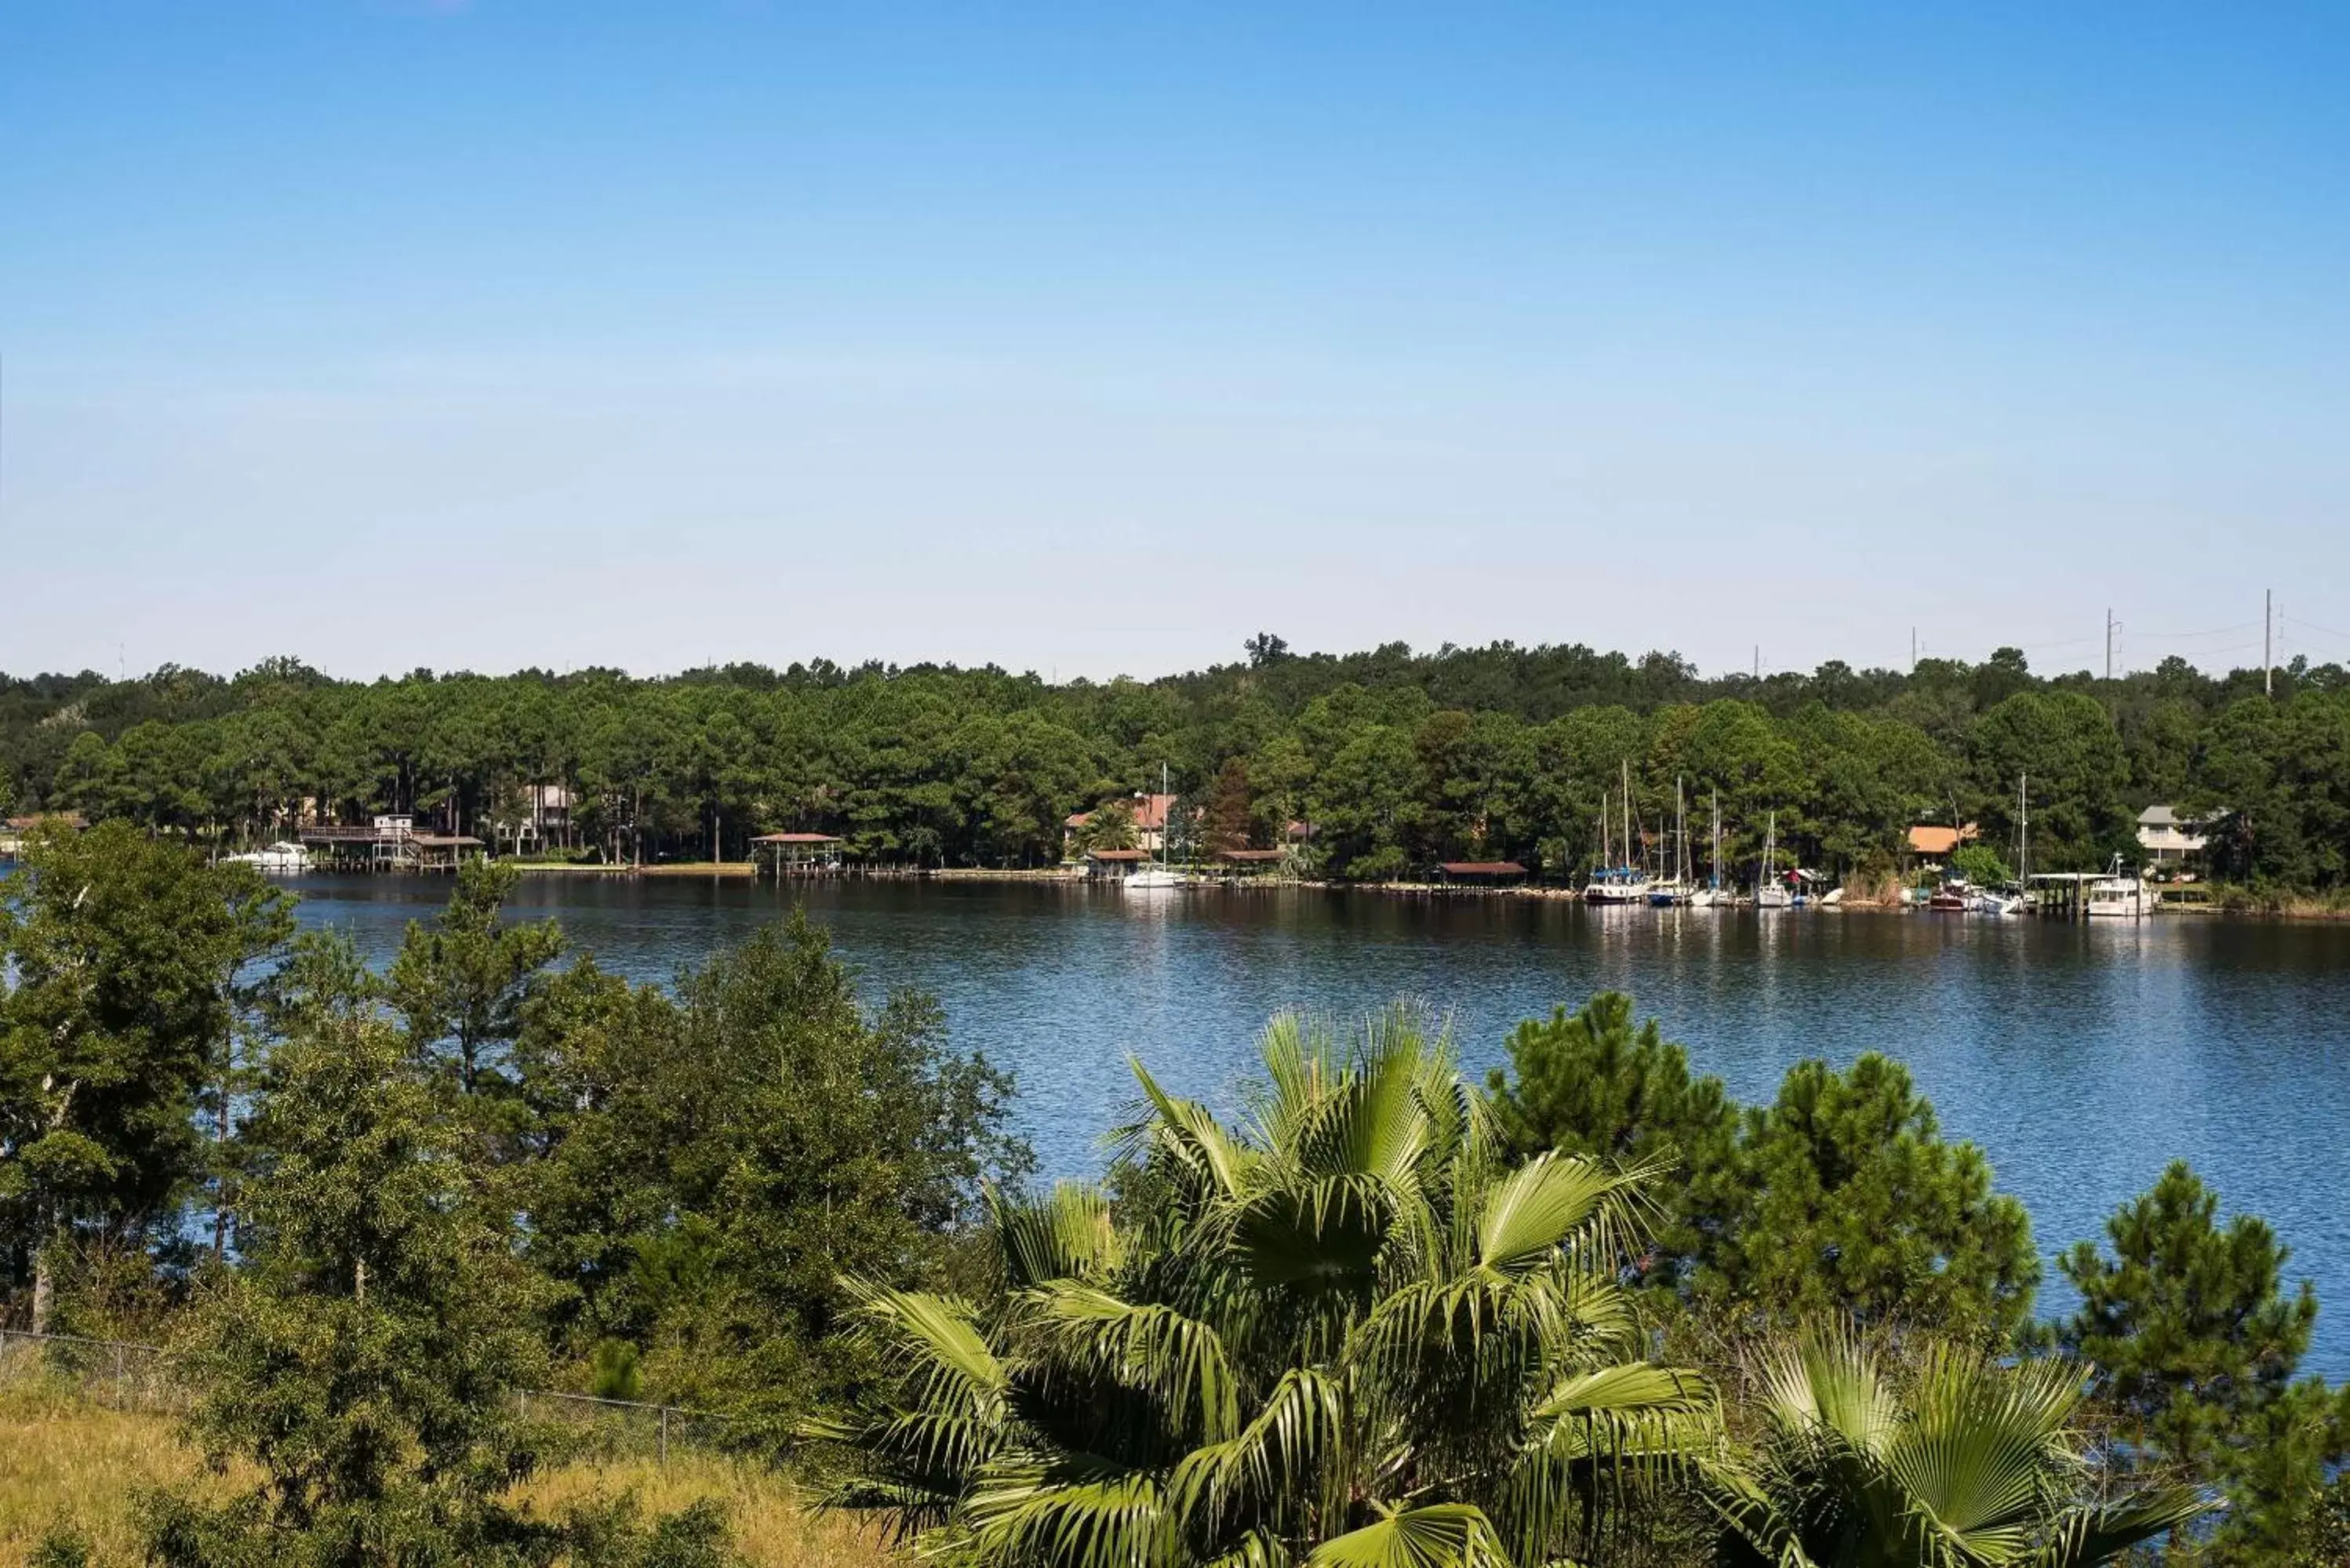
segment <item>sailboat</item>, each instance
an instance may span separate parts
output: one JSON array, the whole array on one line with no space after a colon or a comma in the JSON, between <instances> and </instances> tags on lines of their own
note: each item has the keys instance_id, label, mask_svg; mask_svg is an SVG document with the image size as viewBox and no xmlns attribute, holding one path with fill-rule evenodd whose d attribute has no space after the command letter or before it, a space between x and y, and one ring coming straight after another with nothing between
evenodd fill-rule
<instances>
[{"instance_id":1,"label":"sailboat","mask_svg":"<svg viewBox=\"0 0 2350 1568\"><path fill-rule=\"evenodd\" d=\"M1691 903L1693 893L1690 871L1682 779L1677 774L1675 824L1672 840L1674 859L1670 874L1667 878L1651 886L1648 901L1655 907L1673 907Z\"/></svg>"},{"instance_id":2,"label":"sailboat","mask_svg":"<svg viewBox=\"0 0 2350 1568\"><path fill-rule=\"evenodd\" d=\"M1165 858L1169 823L1163 815L1159 831L1158 849L1152 861L1125 878L1122 887L1128 891L1151 891L1184 886L1190 878L1168 865ZM1162 762L1162 797L1168 794L1168 765Z\"/></svg>"},{"instance_id":3,"label":"sailboat","mask_svg":"<svg viewBox=\"0 0 2350 1568\"><path fill-rule=\"evenodd\" d=\"M1638 904L1647 900L1650 879L1646 869L1628 864L1633 849L1627 760L1623 764L1623 800L1622 804L1623 851L1627 865L1605 864L1612 856L1606 838L1607 827L1605 794L1602 811L1603 864L1593 871L1583 892L1586 901L1595 904Z\"/></svg>"},{"instance_id":4,"label":"sailboat","mask_svg":"<svg viewBox=\"0 0 2350 1568\"><path fill-rule=\"evenodd\" d=\"M1689 901L1692 908L1711 908L1723 900L1720 872L1721 848L1721 831L1718 788L1712 792L1710 874L1707 885L1693 891Z\"/></svg>"},{"instance_id":5,"label":"sailboat","mask_svg":"<svg viewBox=\"0 0 2350 1568\"><path fill-rule=\"evenodd\" d=\"M1795 901L1794 891L1775 874L1775 810L1769 815L1765 844L1758 871L1754 898L1756 909L1785 909L1793 907Z\"/></svg>"},{"instance_id":6,"label":"sailboat","mask_svg":"<svg viewBox=\"0 0 2350 1568\"><path fill-rule=\"evenodd\" d=\"M1971 907L1978 913L2003 916L2020 913L2025 906L2025 890L2028 887L2028 798L2026 793L2027 774L2019 774L2017 850L2017 881L2001 888L1980 888L1975 891Z\"/></svg>"}]
</instances>

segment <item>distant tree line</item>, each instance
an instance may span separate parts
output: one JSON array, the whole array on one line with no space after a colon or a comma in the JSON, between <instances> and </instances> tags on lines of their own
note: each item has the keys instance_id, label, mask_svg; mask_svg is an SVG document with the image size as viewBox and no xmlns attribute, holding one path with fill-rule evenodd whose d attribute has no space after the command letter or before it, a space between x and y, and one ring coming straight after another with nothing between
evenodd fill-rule
<instances>
[{"instance_id":1,"label":"distant tree line","mask_svg":"<svg viewBox=\"0 0 2350 1568\"><path fill-rule=\"evenodd\" d=\"M1795 1064L1770 1104L1741 1106L1618 994L1523 1024L1483 1089L1468 1085L1433 1014L1401 1005L1355 1028L1276 1018L1238 1119L1165 1093L1146 1073L1102 1183L1031 1190L1003 1075L947 1044L936 1006L914 993L871 1002L804 919L767 929L653 988L608 976L552 925L506 917L514 868L475 860L380 974L334 935L294 936L286 894L127 822L42 826L0 892L0 1319L46 1330L170 1343L199 1397L188 1428L221 1467L220 1484L144 1499L151 1562L175 1565L452 1563L712 1568L730 1560L723 1518L707 1507L648 1517L625 1502L546 1515L515 1502L515 1487L558 1442L514 1397L549 1386L713 1410L746 1461L790 1465L940 1555L981 1563L1462 1568L1513 1563L2102 1563L2135 1548L2182 1564L2336 1563L2350 1542L2350 1400L2302 1370L2318 1309L2280 1241L2178 1165L2060 1260L2078 1304L2054 1323L2033 1314L2039 1262L2027 1215L1890 1060ZM60 1536L39 1561L86 1561Z\"/></svg>"},{"instance_id":2,"label":"distant tree line","mask_svg":"<svg viewBox=\"0 0 2350 1568\"><path fill-rule=\"evenodd\" d=\"M573 797L556 846L618 859L741 857L752 835L779 828L839 833L857 861L891 865L1024 867L1060 859L1067 815L1157 785L1163 763L1180 798L1174 829L1188 849L1277 845L1292 823L1310 824L1317 867L1336 878L1388 878L1451 859L1513 859L1555 877L1592 865L1628 767L1636 832L1653 842L1681 784L1700 848L1718 794L1731 864L1752 867L1770 813L1790 859L1838 871L1890 869L1913 823L1976 822L1988 846L2012 843L2019 775L2028 775L2033 863L2043 869L2090 867L2135 850L2135 813L2160 802L2213 817L2212 869L2232 880L2293 888L2336 888L2350 876L2350 679L2338 665L2281 669L2270 697L2257 670L2210 677L2178 659L2117 680L2035 675L2013 649L1978 665L1927 659L1907 673L1829 663L1810 673L1706 680L1672 654L1628 659L1574 646L1301 655L1262 635L1244 661L1156 680L1052 683L995 669L733 665L649 680L606 670L336 681L285 659L224 679L176 668L123 683L89 675L0 679L0 787L20 813L68 809L207 842L250 842L307 817L347 822L400 811L495 841L535 815L528 785L562 784Z\"/></svg>"}]
</instances>

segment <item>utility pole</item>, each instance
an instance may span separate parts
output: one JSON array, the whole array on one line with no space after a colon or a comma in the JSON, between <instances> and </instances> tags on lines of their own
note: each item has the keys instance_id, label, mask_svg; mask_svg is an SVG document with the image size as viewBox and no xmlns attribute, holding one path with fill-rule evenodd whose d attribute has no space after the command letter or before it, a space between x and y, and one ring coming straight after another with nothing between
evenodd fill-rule
<instances>
[{"instance_id":1,"label":"utility pole","mask_svg":"<svg viewBox=\"0 0 2350 1568\"><path fill-rule=\"evenodd\" d=\"M2113 641L2115 624L2112 611L2109 607L2106 614L2105 650L2105 679L2110 681L2113 677Z\"/></svg>"},{"instance_id":2,"label":"utility pole","mask_svg":"<svg viewBox=\"0 0 2350 1568\"><path fill-rule=\"evenodd\" d=\"M2264 696L2273 697L2273 589L2264 590L2263 644L2263 681Z\"/></svg>"},{"instance_id":3,"label":"utility pole","mask_svg":"<svg viewBox=\"0 0 2350 1568\"><path fill-rule=\"evenodd\" d=\"M1914 674L1915 667L1918 660L1918 638L1917 629L1914 625L1911 628L1911 649L1909 664L1910 671Z\"/></svg>"},{"instance_id":4,"label":"utility pole","mask_svg":"<svg viewBox=\"0 0 2350 1568\"><path fill-rule=\"evenodd\" d=\"M1754 647L1753 657L1753 679L1759 682L1760 675L1760 657L1759 643Z\"/></svg>"}]
</instances>

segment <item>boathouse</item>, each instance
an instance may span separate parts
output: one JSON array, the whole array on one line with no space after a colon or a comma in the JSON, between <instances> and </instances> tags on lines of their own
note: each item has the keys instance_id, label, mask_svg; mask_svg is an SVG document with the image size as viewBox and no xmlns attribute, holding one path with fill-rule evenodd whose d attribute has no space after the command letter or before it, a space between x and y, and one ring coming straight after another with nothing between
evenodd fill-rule
<instances>
[{"instance_id":1,"label":"boathouse","mask_svg":"<svg viewBox=\"0 0 2350 1568\"><path fill-rule=\"evenodd\" d=\"M1219 851L1214 857L1218 867L1224 875L1234 879L1256 879L1271 877L1284 872L1292 858L1289 851L1277 848L1233 848Z\"/></svg>"},{"instance_id":2,"label":"boathouse","mask_svg":"<svg viewBox=\"0 0 2350 1568\"><path fill-rule=\"evenodd\" d=\"M1437 867L1437 881L1446 886L1496 887L1513 885L1523 881L1528 875L1526 867L1515 861L1465 861L1442 863Z\"/></svg>"},{"instance_id":3,"label":"boathouse","mask_svg":"<svg viewBox=\"0 0 2350 1568\"><path fill-rule=\"evenodd\" d=\"M297 837L320 867L332 869L374 871L454 871L463 860L484 848L483 840L470 835L417 833L412 815L387 814L375 816L368 826L315 825L301 827Z\"/></svg>"},{"instance_id":4,"label":"boathouse","mask_svg":"<svg viewBox=\"0 0 2350 1568\"><path fill-rule=\"evenodd\" d=\"M1123 881L1151 858L1149 852L1142 849L1127 848L1123 849L1096 849L1088 852L1087 857L1087 874L1090 879Z\"/></svg>"},{"instance_id":5,"label":"boathouse","mask_svg":"<svg viewBox=\"0 0 2350 1568\"><path fill-rule=\"evenodd\" d=\"M775 877L829 874L841 870L845 840L838 836L812 832L783 832L756 836L751 841L754 858L764 850L768 872Z\"/></svg>"}]
</instances>

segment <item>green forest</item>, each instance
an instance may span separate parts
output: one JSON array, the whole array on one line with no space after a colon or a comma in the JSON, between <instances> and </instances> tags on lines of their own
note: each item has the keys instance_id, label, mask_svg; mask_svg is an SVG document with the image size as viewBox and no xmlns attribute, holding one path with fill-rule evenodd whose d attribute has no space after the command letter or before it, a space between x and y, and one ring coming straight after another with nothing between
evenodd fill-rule
<instances>
[{"instance_id":1,"label":"green forest","mask_svg":"<svg viewBox=\"0 0 2350 1568\"><path fill-rule=\"evenodd\" d=\"M1010 1118L1017 1085L952 1042L921 994L867 997L819 929L795 917L651 987L607 974L556 926L507 916L515 867L475 859L379 973L335 933L295 934L289 894L182 844L119 823L36 827L0 910L0 1319L9 1326L166 1345L211 1482L151 1488L130 1500L149 1563L712 1568L739 1561L725 1504L536 1507L518 1490L565 1441L519 1396L557 1389L694 1407L744 1476L781 1472L913 1555L988 1568L1959 1568L2119 1563L2318 1567L2350 1552L2350 1396L2302 1371L2319 1306L2282 1240L2179 1165L2058 1257L2070 1310L2039 1311L2043 1246L1977 1147L1946 1138L1906 1070L1883 1055L1794 1064L1769 1102L1740 1105L1618 993L1519 1024L1502 1069L1471 1083L1439 1013L1408 1003L1360 1020L1274 1017L1232 1106L1170 1095L1143 1064L1099 1179L1041 1186ZM61 1520L34 1561L90 1563L88 1542Z\"/></svg>"},{"instance_id":2,"label":"green forest","mask_svg":"<svg viewBox=\"0 0 2350 1568\"><path fill-rule=\"evenodd\" d=\"M1828 663L1809 673L1704 679L1670 653L1633 659L1577 646L1298 655L1267 633L1233 663L1153 680L1049 681L994 669L733 665L650 680L607 670L337 681L286 659L225 679L171 667L127 682L85 675L0 679L0 786L18 815L67 810L210 843L245 845L306 819L347 822L402 811L497 844L531 814L526 785L561 784L577 802L552 849L611 860L742 859L751 836L775 829L839 834L853 862L879 866L1023 867L1059 861L1067 815L1157 784L1164 764L1181 800L1175 826L1190 850L1269 845L1305 823L1316 870L1336 879L1397 878L1451 859L1513 859L1555 880L1596 862L1602 799L1628 767L1640 831L1653 838L1671 810L1676 784L1708 811L1718 794L1731 865L1752 866L1770 813L1793 860L1845 875L1893 869L1910 824L1977 822L1988 846L2012 846L2019 777L2028 776L2032 864L2042 869L2088 869L2136 853L2134 814L2162 802L2210 819L2210 872L2235 884L2324 892L2350 878L2350 677L2335 664L2212 676L2178 659L2113 680L2034 673L2012 649L1979 664L1926 659L1907 674Z\"/></svg>"}]
</instances>

